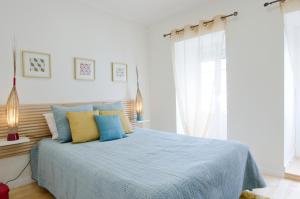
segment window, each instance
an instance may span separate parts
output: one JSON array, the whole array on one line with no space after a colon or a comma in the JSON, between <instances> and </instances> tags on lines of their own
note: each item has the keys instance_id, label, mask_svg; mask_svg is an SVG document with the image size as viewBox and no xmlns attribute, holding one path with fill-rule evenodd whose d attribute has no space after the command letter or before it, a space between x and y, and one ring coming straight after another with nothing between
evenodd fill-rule
<instances>
[{"instance_id":1,"label":"window","mask_svg":"<svg viewBox=\"0 0 300 199\"><path fill-rule=\"evenodd\" d=\"M174 43L174 67L176 90L177 112L177 132L180 134L185 134L197 137L204 137L211 138L226 139L227 135L227 92L225 46L225 31L219 31L190 39Z\"/></svg>"}]
</instances>

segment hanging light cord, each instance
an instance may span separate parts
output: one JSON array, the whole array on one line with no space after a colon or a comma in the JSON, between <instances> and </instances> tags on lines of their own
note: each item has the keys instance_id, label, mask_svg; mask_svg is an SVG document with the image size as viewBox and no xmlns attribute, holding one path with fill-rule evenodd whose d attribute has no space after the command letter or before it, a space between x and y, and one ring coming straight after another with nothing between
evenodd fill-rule
<instances>
[{"instance_id":1,"label":"hanging light cord","mask_svg":"<svg viewBox=\"0 0 300 199\"><path fill-rule=\"evenodd\" d=\"M138 66L136 66L136 70L137 80L137 88L139 88L139 77Z\"/></svg>"},{"instance_id":2,"label":"hanging light cord","mask_svg":"<svg viewBox=\"0 0 300 199\"><path fill-rule=\"evenodd\" d=\"M29 165L31 161L31 159L29 159L28 163L26 165L17 176L18 177L16 177L12 179L7 181L5 184L8 185L8 183L12 182L16 180L22 175L25 170Z\"/></svg>"},{"instance_id":3,"label":"hanging light cord","mask_svg":"<svg viewBox=\"0 0 300 199\"><path fill-rule=\"evenodd\" d=\"M14 65L13 63L14 69L14 73L13 82L13 86L16 86L16 50L14 47L13 54L13 61Z\"/></svg>"}]
</instances>

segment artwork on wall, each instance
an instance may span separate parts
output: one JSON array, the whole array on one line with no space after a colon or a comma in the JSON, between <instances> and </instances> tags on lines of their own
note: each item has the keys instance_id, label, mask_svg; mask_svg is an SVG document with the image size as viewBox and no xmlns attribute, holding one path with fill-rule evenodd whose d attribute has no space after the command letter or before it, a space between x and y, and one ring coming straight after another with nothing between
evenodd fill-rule
<instances>
[{"instance_id":1,"label":"artwork on wall","mask_svg":"<svg viewBox=\"0 0 300 199\"><path fill-rule=\"evenodd\" d=\"M46 78L51 78L51 55L46 53L35 52L29 51L22 51L23 72L23 76L26 77Z\"/></svg>"},{"instance_id":2,"label":"artwork on wall","mask_svg":"<svg viewBox=\"0 0 300 199\"><path fill-rule=\"evenodd\" d=\"M75 79L78 80L95 80L95 60L80 58L76 58L74 59L75 69Z\"/></svg>"},{"instance_id":3,"label":"artwork on wall","mask_svg":"<svg viewBox=\"0 0 300 199\"><path fill-rule=\"evenodd\" d=\"M117 63L112 63L112 81L122 82L127 81L127 64Z\"/></svg>"}]
</instances>

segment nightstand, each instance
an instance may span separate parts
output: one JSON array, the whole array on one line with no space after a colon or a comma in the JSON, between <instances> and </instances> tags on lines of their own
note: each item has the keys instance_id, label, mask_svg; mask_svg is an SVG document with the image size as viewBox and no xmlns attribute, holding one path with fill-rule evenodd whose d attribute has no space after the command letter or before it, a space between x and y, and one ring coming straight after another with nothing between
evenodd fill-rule
<instances>
[{"instance_id":1,"label":"nightstand","mask_svg":"<svg viewBox=\"0 0 300 199\"><path fill-rule=\"evenodd\" d=\"M19 140L12 141L8 141L5 139L0 139L0 147L13 145L25 143L30 142L30 139L27 137L20 137Z\"/></svg>"},{"instance_id":2,"label":"nightstand","mask_svg":"<svg viewBox=\"0 0 300 199\"><path fill-rule=\"evenodd\" d=\"M145 126L145 124L150 123L150 120L143 120L141 121L136 121L136 126L140 128L144 128Z\"/></svg>"}]
</instances>

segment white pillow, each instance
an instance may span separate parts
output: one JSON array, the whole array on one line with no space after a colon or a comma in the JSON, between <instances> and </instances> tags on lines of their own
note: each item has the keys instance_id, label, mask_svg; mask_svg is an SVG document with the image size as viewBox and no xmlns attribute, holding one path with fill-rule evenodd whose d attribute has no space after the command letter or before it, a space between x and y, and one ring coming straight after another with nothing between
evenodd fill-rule
<instances>
[{"instance_id":1,"label":"white pillow","mask_svg":"<svg viewBox=\"0 0 300 199\"><path fill-rule=\"evenodd\" d=\"M54 140L58 138L58 133L57 129L56 124L53 113L51 112L47 113L43 114L43 115L45 118L48 125L50 131L52 135L52 139Z\"/></svg>"}]
</instances>

